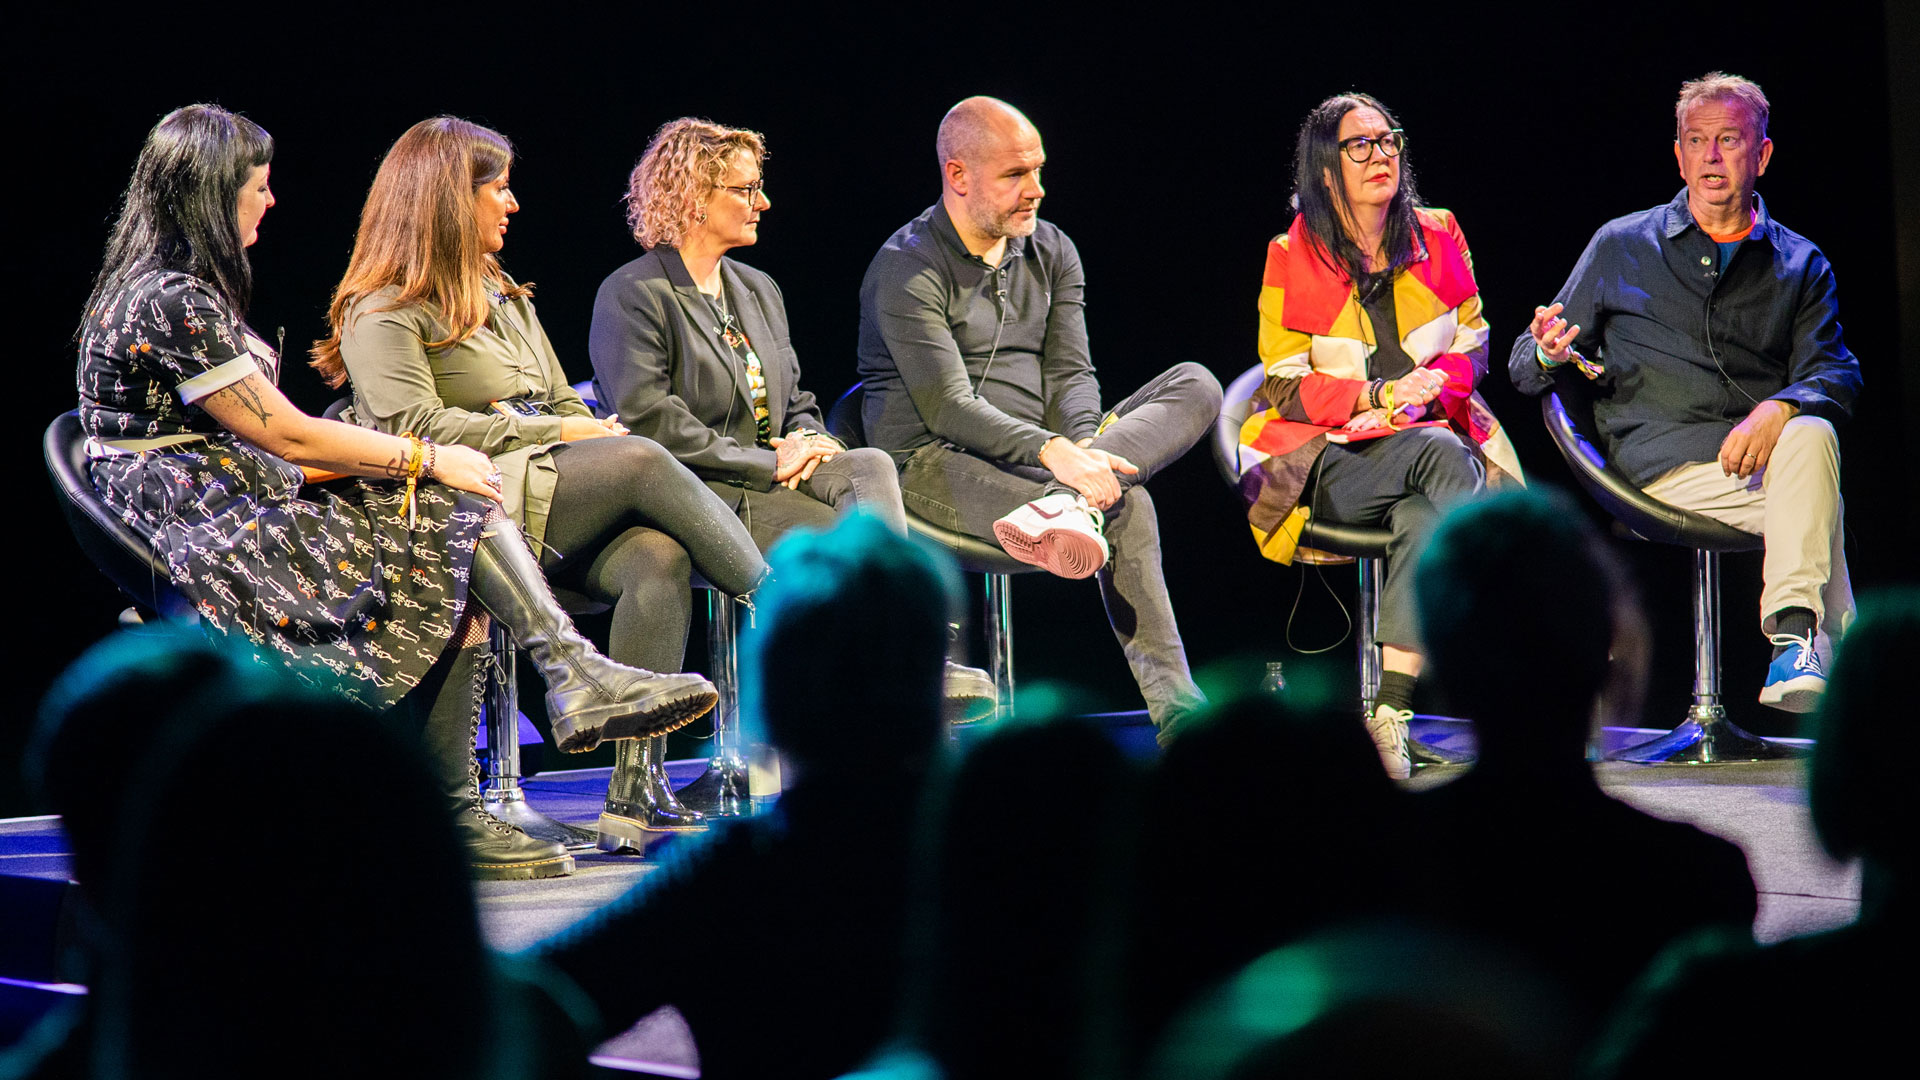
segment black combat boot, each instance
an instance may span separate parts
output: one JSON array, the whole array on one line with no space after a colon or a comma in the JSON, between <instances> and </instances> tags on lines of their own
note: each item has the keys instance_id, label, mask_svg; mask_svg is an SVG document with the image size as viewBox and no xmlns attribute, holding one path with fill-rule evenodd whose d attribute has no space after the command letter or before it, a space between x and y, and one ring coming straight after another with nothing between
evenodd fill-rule
<instances>
[{"instance_id":1,"label":"black combat boot","mask_svg":"<svg viewBox=\"0 0 1920 1080\"><path fill-rule=\"evenodd\" d=\"M654 844L673 834L703 831L708 827L705 816L680 804L672 790L664 770L665 736L623 742L616 747L615 763L604 807L598 822L598 848L603 851L644 853Z\"/></svg>"},{"instance_id":2,"label":"black combat boot","mask_svg":"<svg viewBox=\"0 0 1920 1080\"><path fill-rule=\"evenodd\" d=\"M485 880L535 879L566 875L574 870L574 860L560 843L539 840L492 816L483 808L478 789L479 769L474 755L487 647L483 644L451 649L407 699L422 728L423 742L474 877Z\"/></svg>"},{"instance_id":3,"label":"black combat boot","mask_svg":"<svg viewBox=\"0 0 1920 1080\"><path fill-rule=\"evenodd\" d=\"M556 744L562 751L585 752L604 740L640 738L672 731L707 713L719 699L710 681L696 674L661 674L621 665L600 654L577 630L553 596L517 525L502 521L490 525L475 548L469 592L486 611L502 622L520 647L527 649L547 684L546 705Z\"/></svg>"}]
</instances>

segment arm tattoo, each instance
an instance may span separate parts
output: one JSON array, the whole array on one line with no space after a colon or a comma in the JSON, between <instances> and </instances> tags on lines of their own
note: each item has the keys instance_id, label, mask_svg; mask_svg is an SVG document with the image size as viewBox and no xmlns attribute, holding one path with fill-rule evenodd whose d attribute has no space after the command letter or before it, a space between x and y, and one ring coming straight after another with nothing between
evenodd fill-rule
<instances>
[{"instance_id":1,"label":"arm tattoo","mask_svg":"<svg viewBox=\"0 0 1920 1080\"><path fill-rule=\"evenodd\" d=\"M217 393L224 394L231 393L234 400L249 412L254 415L262 427L267 426L268 419L272 414L267 411L266 403L256 389L248 384L246 379L232 384Z\"/></svg>"},{"instance_id":2,"label":"arm tattoo","mask_svg":"<svg viewBox=\"0 0 1920 1080\"><path fill-rule=\"evenodd\" d=\"M407 479L407 464L406 459L403 455L384 463L365 461L357 463L362 467L377 470L390 479L399 480Z\"/></svg>"}]
</instances>

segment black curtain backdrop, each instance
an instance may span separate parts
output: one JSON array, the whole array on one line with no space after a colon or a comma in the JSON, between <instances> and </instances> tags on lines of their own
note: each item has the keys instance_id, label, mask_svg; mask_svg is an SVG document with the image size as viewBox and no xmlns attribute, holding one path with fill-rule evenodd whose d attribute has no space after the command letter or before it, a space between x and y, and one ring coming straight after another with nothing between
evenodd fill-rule
<instances>
[{"instance_id":1,"label":"black curtain backdrop","mask_svg":"<svg viewBox=\"0 0 1920 1080\"><path fill-rule=\"evenodd\" d=\"M1887 20L1879 3L1827 2L1781 17L1730 4L1719 22L1672 4L1475 4L1271 6L1252 16L1185 3L1121 13L975 6L793 12L765 5L628 5L576 14L566 5L451 6L425 17L398 10L167 8L163 18L56 23L38 15L9 27L6 64L12 110L6 208L17 236L9 261L21 497L9 515L8 574L14 614L0 731L0 814L25 812L12 765L38 697L65 662L112 629L123 600L83 559L56 510L37 445L47 420L74 405L74 328L143 133L172 106L208 100L248 114L276 136L275 195L253 255L257 287L251 323L269 336L284 326L290 359L282 385L297 404L317 411L333 396L300 362L348 256L364 191L387 145L414 121L446 111L501 129L518 145L513 184L521 202L503 259L515 276L536 282L542 318L571 376L591 375L584 343L596 285L637 253L618 204L628 170L659 123L691 113L767 133L769 210L758 246L734 253L782 284L808 385L829 402L853 381L859 279L878 244L937 198L934 127L951 102L989 92L1024 108L1047 140L1045 215L1073 236L1086 260L1092 349L1110 400L1178 360L1203 362L1225 382L1255 361L1256 298L1267 239L1287 226L1291 144L1300 119L1323 95L1358 87L1398 112L1425 198L1459 213L1493 329L1493 374L1482 388L1538 484L1570 485L1530 402L1507 385L1503 358L1535 305L1550 300L1593 230L1609 218L1667 201L1680 186L1671 150L1672 102L1681 81L1719 67L1757 79L1773 99L1774 158L1759 186L1777 219L1821 244L1840 276L1847 341L1862 360L1869 392L1843 439L1855 583L1862 588L1904 577L1915 489L1895 427L1904 415L1896 319L1891 133L1914 120L1913 103L1889 98ZM1273 660L1351 680L1351 642L1311 661L1286 648L1286 626L1303 571L1264 562L1203 446L1156 480L1169 584L1195 668ZM1019 674L1079 687L1085 709L1140 707L1092 585L1024 577L1014 585ZM1645 592L1659 655L1649 724L1678 721L1690 668L1689 555L1681 549L1623 544ZM1733 717L1763 733L1794 734L1795 721L1752 703L1767 648L1755 632L1758 556L1727 559L1725 672ZM1331 645L1343 631L1340 611L1310 572L1293 639ZM1325 580L1350 605L1352 571L1334 567Z\"/></svg>"}]
</instances>

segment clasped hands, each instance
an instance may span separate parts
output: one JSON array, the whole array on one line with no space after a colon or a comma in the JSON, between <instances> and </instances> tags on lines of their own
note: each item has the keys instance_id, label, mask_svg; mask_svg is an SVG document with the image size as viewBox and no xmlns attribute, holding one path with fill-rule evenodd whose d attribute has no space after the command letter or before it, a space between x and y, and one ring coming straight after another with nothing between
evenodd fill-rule
<instances>
[{"instance_id":1,"label":"clasped hands","mask_svg":"<svg viewBox=\"0 0 1920 1080\"><path fill-rule=\"evenodd\" d=\"M772 480L796 491L800 484L810 479L819 464L829 461L846 449L839 441L830 436L798 428L783 437L775 437L769 440L777 455Z\"/></svg>"},{"instance_id":2,"label":"clasped hands","mask_svg":"<svg viewBox=\"0 0 1920 1080\"><path fill-rule=\"evenodd\" d=\"M1139 468L1119 455L1090 447L1091 437L1072 442L1063 436L1053 436L1042 446L1039 455L1041 465L1049 470L1056 479L1077 491L1089 504L1102 511L1109 510L1119 499L1122 491L1115 473L1138 474Z\"/></svg>"},{"instance_id":3,"label":"clasped hands","mask_svg":"<svg viewBox=\"0 0 1920 1080\"><path fill-rule=\"evenodd\" d=\"M1364 409L1355 414L1341 429L1354 432L1389 426L1397 419L1407 422L1419 420L1426 414L1428 404L1436 398L1451 376L1443 370L1421 367L1391 383L1393 408L1380 407Z\"/></svg>"}]
</instances>

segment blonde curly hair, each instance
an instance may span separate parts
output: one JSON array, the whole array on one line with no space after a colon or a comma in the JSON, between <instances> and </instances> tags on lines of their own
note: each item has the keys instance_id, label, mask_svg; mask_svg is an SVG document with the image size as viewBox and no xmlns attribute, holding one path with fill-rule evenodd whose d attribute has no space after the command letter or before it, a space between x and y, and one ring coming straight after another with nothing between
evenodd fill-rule
<instances>
[{"instance_id":1,"label":"blonde curly hair","mask_svg":"<svg viewBox=\"0 0 1920 1080\"><path fill-rule=\"evenodd\" d=\"M767 156L763 135L752 130L726 127L704 119L685 117L665 123L654 135L630 175L626 196L627 220L637 242L649 249L663 244L677 247L700 220L710 193L725 178L731 157L742 150L751 154L756 164L763 164Z\"/></svg>"}]
</instances>

